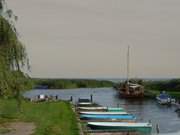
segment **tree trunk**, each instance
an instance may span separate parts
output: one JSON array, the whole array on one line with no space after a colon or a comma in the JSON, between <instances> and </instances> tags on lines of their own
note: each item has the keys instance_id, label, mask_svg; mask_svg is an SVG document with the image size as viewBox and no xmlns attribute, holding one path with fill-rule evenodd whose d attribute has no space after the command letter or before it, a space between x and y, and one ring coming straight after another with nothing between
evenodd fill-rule
<instances>
[{"instance_id":1,"label":"tree trunk","mask_svg":"<svg viewBox=\"0 0 180 135\"><path fill-rule=\"evenodd\" d=\"M17 106L18 112L22 112L22 110L21 105L22 107L21 95L20 90L18 86L17 85L15 89L16 93L16 96L15 97L17 102Z\"/></svg>"}]
</instances>

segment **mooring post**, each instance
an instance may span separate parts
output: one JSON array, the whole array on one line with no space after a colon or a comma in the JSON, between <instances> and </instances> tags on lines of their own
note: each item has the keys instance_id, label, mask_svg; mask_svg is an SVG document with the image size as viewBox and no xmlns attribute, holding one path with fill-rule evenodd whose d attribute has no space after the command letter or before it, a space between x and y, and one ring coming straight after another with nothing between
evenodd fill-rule
<instances>
[{"instance_id":1,"label":"mooring post","mask_svg":"<svg viewBox=\"0 0 180 135\"><path fill-rule=\"evenodd\" d=\"M90 98L91 102L93 102L93 95L91 93Z\"/></svg>"},{"instance_id":2,"label":"mooring post","mask_svg":"<svg viewBox=\"0 0 180 135\"><path fill-rule=\"evenodd\" d=\"M55 99L58 100L58 95L57 96L56 94Z\"/></svg>"},{"instance_id":3,"label":"mooring post","mask_svg":"<svg viewBox=\"0 0 180 135\"><path fill-rule=\"evenodd\" d=\"M73 101L73 97L71 95L70 100L72 103Z\"/></svg>"},{"instance_id":4,"label":"mooring post","mask_svg":"<svg viewBox=\"0 0 180 135\"><path fill-rule=\"evenodd\" d=\"M160 125L156 124L156 131L158 135L160 133L159 126Z\"/></svg>"}]
</instances>

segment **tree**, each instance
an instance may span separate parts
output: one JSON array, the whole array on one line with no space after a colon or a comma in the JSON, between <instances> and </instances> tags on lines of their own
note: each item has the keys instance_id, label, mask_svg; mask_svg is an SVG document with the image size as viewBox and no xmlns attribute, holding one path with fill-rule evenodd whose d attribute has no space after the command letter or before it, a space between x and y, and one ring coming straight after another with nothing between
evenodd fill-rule
<instances>
[{"instance_id":1,"label":"tree","mask_svg":"<svg viewBox=\"0 0 180 135\"><path fill-rule=\"evenodd\" d=\"M5 9L0 13L0 95L2 96L13 95L17 99L18 105L19 110L20 110L21 102L21 95L20 91L24 88L23 84L26 79L26 77L22 71L22 67L27 67L29 70L29 62L26 51L24 46L19 39L13 20L15 20L18 18L13 14L12 10L6 9L3 7L5 3L5 1L4 0L0 0L0 5L1 9Z\"/></svg>"}]
</instances>

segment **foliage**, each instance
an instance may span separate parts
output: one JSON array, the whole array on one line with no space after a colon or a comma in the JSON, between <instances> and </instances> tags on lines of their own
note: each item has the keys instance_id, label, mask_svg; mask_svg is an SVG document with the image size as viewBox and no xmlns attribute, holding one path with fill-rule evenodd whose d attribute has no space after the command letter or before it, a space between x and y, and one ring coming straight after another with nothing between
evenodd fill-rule
<instances>
[{"instance_id":1,"label":"foliage","mask_svg":"<svg viewBox=\"0 0 180 135\"><path fill-rule=\"evenodd\" d=\"M36 126L37 126L34 134L32 135L77 135L79 134L78 129L76 117L72 109L70 104L66 102L44 102L36 104L30 102L24 101L22 103L22 108L23 112L19 113L16 107L16 104L14 99L8 100L0 99L0 125L9 121L18 120L30 122L34 122Z\"/></svg>"},{"instance_id":2,"label":"foliage","mask_svg":"<svg viewBox=\"0 0 180 135\"><path fill-rule=\"evenodd\" d=\"M159 91L165 91L176 92L180 92L180 79L171 79L173 80L159 81L148 81L144 82L145 88L148 89Z\"/></svg>"},{"instance_id":3,"label":"foliage","mask_svg":"<svg viewBox=\"0 0 180 135\"><path fill-rule=\"evenodd\" d=\"M146 89L145 93L149 96L150 95L153 97L158 96L156 95L160 94L161 91L165 91L170 95L173 97L180 99L180 79L170 79L172 80L167 80L151 81L144 81L145 91Z\"/></svg>"},{"instance_id":4,"label":"foliage","mask_svg":"<svg viewBox=\"0 0 180 135\"><path fill-rule=\"evenodd\" d=\"M18 35L13 23L12 18L16 17L13 14L12 10L7 9L5 10L3 6L4 6L5 2L4 0L0 0L0 6L2 11L0 13L0 96L8 96L14 94L15 94L16 97L20 91L20 90L25 88L25 83L26 85L29 79L25 76L21 70L25 66L29 67L29 64L26 51L25 52L25 48L20 41L18 37Z\"/></svg>"},{"instance_id":5,"label":"foliage","mask_svg":"<svg viewBox=\"0 0 180 135\"><path fill-rule=\"evenodd\" d=\"M113 85L113 83L109 81L92 80L78 79L33 79L34 81L35 86L47 86L47 88L52 89L62 89L79 88L91 88L108 87L112 87Z\"/></svg>"}]
</instances>

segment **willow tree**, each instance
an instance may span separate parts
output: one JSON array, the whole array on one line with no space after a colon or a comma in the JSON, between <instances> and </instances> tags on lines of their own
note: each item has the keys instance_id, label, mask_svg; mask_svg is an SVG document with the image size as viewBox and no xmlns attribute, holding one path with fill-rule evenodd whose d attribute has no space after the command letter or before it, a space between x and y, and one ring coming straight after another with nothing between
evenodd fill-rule
<instances>
[{"instance_id":1,"label":"willow tree","mask_svg":"<svg viewBox=\"0 0 180 135\"><path fill-rule=\"evenodd\" d=\"M6 4L4 0L0 0L0 96L4 96L11 95L15 96L18 102L18 107L20 110L21 102L21 95L20 90L24 90L24 82L26 78L26 77L22 71L23 67L28 67L28 60L25 48L24 46L19 39L13 20L17 20L17 18L10 9L6 9Z\"/></svg>"}]
</instances>

